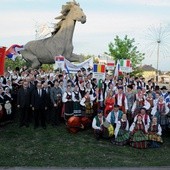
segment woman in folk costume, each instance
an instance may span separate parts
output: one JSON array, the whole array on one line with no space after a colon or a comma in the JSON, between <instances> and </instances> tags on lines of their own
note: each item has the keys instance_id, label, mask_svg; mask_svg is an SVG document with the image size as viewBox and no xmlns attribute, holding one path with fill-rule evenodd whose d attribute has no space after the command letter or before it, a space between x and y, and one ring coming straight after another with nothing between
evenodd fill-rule
<instances>
[{"instance_id":1,"label":"woman in folk costume","mask_svg":"<svg viewBox=\"0 0 170 170\"><path fill-rule=\"evenodd\" d=\"M137 120L134 122L133 123L130 128L130 144L132 147L139 148L147 148L148 140L146 128L142 120L142 116L140 114L137 116Z\"/></svg>"},{"instance_id":2,"label":"woman in folk costume","mask_svg":"<svg viewBox=\"0 0 170 170\"><path fill-rule=\"evenodd\" d=\"M159 123L158 125L157 118L158 117L153 116L152 119L152 121L148 130L148 137L149 143L149 147L156 148L160 147L160 146L163 142L162 138L161 137L162 133L162 129L160 125Z\"/></svg>"},{"instance_id":3,"label":"woman in folk costume","mask_svg":"<svg viewBox=\"0 0 170 170\"><path fill-rule=\"evenodd\" d=\"M118 87L118 92L119 93L115 94L115 104L119 105L119 109L122 110L123 113L126 113L128 109L127 100L126 96L123 90L123 86L118 86L117 89Z\"/></svg>"},{"instance_id":4,"label":"woman in folk costume","mask_svg":"<svg viewBox=\"0 0 170 170\"><path fill-rule=\"evenodd\" d=\"M94 98L92 94L91 96L89 92L86 92L85 96L81 99L80 104L82 107L81 106L82 110L82 116L85 116L91 118L93 117L93 102L95 98Z\"/></svg>"},{"instance_id":5,"label":"woman in folk costume","mask_svg":"<svg viewBox=\"0 0 170 170\"><path fill-rule=\"evenodd\" d=\"M78 83L79 89L81 96L82 99L84 97L86 93L85 89L84 80L80 80Z\"/></svg>"},{"instance_id":6,"label":"woman in folk costume","mask_svg":"<svg viewBox=\"0 0 170 170\"><path fill-rule=\"evenodd\" d=\"M66 121L67 121L69 117L73 116L74 112L73 114L73 105L72 94L71 87L72 86L68 85L66 90L63 95L62 100L65 105L64 106L64 117Z\"/></svg>"},{"instance_id":7,"label":"woman in folk costume","mask_svg":"<svg viewBox=\"0 0 170 170\"><path fill-rule=\"evenodd\" d=\"M127 113L127 118L129 122L130 126L131 125L133 121L132 114L131 109L132 111L132 107L135 101L135 93L133 91L133 86L132 85L128 85L127 88L127 92L124 94L126 95L128 108Z\"/></svg>"},{"instance_id":8,"label":"woman in folk costume","mask_svg":"<svg viewBox=\"0 0 170 170\"><path fill-rule=\"evenodd\" d=\"M148 94L146 98L146 99L150 104L150 108L148 110L148 114L151 115L151 111L154 106L154 101L153 96L151 92L148 92Z\"/></svg>"},{"instance_id":9,"label":"woman in folk costume","mask_svg":"<svg viewBox=\"0 0 170 170\"><path fill-rule=\"evenodd\" d=\"M12 112L12 107L11 103L13 99L12 98L11 93L10 95L10 90L7 86L5 89L4 98L5 105L4 105L6 112L7 117L6 118L10 120L11 119L13 118L11 116Z\"/></svg>"},{"instance_id":10,"label":"woman in folk costume","mask_svg":"<svg viewBox=\"0 0 170 170\"><path fill-rule=\"evenodd\" d=\"M141 93L135 101L132 107L132 117L135 117L139 112L140 114L140 109L143 108L145 108L147 111L150 107L150 104L145 98L142 93Z\"/></svg>"},{"instance_id":11,"label":"woman in folk costume","mask_svg":"<svg viewBox=\"0 0 170 170\"><path fill-rule=\"evenodd\" d=\"M113 107L115 103L115 99L113 95L113 91L109 90L108 91L107 96L104 103L105 104L104 115L106 118L107 116L113 109Z\"/></svg>"},{"instance_id":12,"label":"woman in folk costume","mask_svg":"<svg viewBox=\"0 0 170 170\"><path fill-rule=\"evenodd\" d=\"M81 112L80 102L81 98L81 94L80 94L78 85L75 85L74 89L72 93L73 105L73 110L74 116L81 116L82 115Z\"/></svg>"},{"instance_id":13,"label":"woman in folk costume","mask_svg":"<svg viewBox=\"0 0 170 170\"><path fill-rule=\"evenodd\" d=\"M4 106L5 102L3 94L3 90L4 91L2 87L0 87L0 122L3 121L2 118L4 114Z\"/></svg>"},{"instance_id":14,"label":"woman in folk costume","mask_svg":"<svg viewBox=\"0 0 170 170\"><path fill-rule=\"evenodd\" d=\"M142 116L142 120L145 126L146 130L148 130L150 123L150 117L147 112L145 108L144 107L140 109L140 111L134 118L134 122L136 122L138 114L139 115L140 114Z\"/></svg>"},{"instance_id":15,"label":"woman in folk costume","mask_svg":"<svg viewBox=\"0 0 170 170\"><path fill-rule=\"evenodd\" d=\"M168 91L168 95L165 100L165 102L166 102L169 109L169 111L167 115L167 123L169 130L170 128L170 91Z\"/></svg>"},{"instance_id":16,"label":"woman in folk costume","mask_svg":"<svg viewBox=\"0 0 170 170\"><path fill-rule=\"evenodd\" d=\"M112 125L110 125L107 127L105 127L106 121L105 117L103 115L103 111L101 110L99 110L97 115L93 118L92 125L93 130L94 128L94 135L97 140L99 140L101 138L109 138L113 136L114 134L114 130Z\"/></svg>"},{"instance_id":17,"label":"woman in folk costume","mask_svg":"<svg viewBox=\"0 0 170 170\"><path fill-rule=\"evenodd\" d=\"M103 84L103 98L105 99L107 95L107 92L109 88L109 86L111 82L110 78L108 74L107 73L104 81Z\"/></svg>"},{"instance_id":18,"label":"woman in folk costume","mask_svg":"<svg viewBox=\"0 0 170 170\"><path fill-rule=\"evenodd\" d=\"M156 106L154 106L151 112L151 115L156 116L158 120L158 123L161 125L163 132L166 130L166 127L168 123L167 120L167 115L169 111L169 109L165 101L164 102L164 97L162 96L160 96L158 102Z\"/></svg>"},{"instance_id":19,"label":"woman in folk costume","mask_svg":"<svg viewBox=\"0 0 170 170\"><path fill-rule=\"evenodd\" d=\"M125 114L123 114L121 120L117 122L115 132L115 139L114 144L119 145L126 145L129 141L129 123L127 119L127 115Z\"/></svg>"},{"instance_id":20,"label":"woman in folk costume","mask_svg":"<svg viewBox=\"0 0 170 170\"><path fill-rule=\"evenodd\" d=\"M98 85L99 86L94 89L95 93L94 91L93 96L95 98L93 102L93 116L96 116L99 109L102 110L103 110L104 105L103 102L103 97L102 82L104 81L100 80L99 79Z\"/></svg>"}]
</instances>

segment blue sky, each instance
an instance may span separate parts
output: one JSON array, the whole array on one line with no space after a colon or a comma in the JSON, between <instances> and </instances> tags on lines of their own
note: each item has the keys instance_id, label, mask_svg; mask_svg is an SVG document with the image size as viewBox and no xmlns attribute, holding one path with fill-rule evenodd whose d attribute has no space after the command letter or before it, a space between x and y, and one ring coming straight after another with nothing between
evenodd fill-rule
<instances>
[{"instance_id":1,"label":"blue sky","mask_svg":"<svg viewBox=\"0 0 170 170\"><path fill-rule=\"evenodd\" d=\"M170 0L93 0L89 1L85 0L77 0L87 17L87 21L85 24L77 23L73 37L74 53L80 54L101 55L105 52L108 52L108 44L114 41L115 36L118 35L122 38L126 35L130 38L134 38L140 52L146 53L145 59L142 64L152 64L156 69L157 57L156 53L157 45L157 36L160 31L156 29L162 28L160 51L159 62L159 69L164 70L170 70L169 64L170 62L170 34L170 11ZM61 8L68 0L30 0L1 0L0 13L0 19L1 23L0 32L0 45L8 47L13 44L25 45L29 41L35 39L35 32L39 25L45 25L52 26L52 23L56 23L55 17L60 15Z\"/></svg>"}]
</instances>

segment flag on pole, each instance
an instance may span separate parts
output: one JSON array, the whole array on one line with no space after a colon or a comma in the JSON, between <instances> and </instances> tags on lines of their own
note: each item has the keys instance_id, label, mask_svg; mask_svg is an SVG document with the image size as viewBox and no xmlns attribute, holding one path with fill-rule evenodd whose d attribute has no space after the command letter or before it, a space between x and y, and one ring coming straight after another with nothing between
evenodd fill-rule
<instances>
[{"instance_id":1,"label":"flag on pole","mask_svg":"<svg viewBox=\"0 0 170 170\"><path fill-rule=\"evenodd\" d=\"M115 69L114 76L117 77L123 74L122 73L122 72L120 68L120 62L121 61L117 60L116 68Z\"/></svg>"},{"instance_id":2,"label":"flag on pole","mask_svg":"<svg viewBox=\"0 0 170 170\"><path fill-rule=\"evenodd\" d=\"M65 70L65 60L64 56L58 55L60 56L56 56L55 59L55 69L59 69L58 68L62 70Z\"/></svg>"},{"instance_id":3,"label":"flag on pole","mask_svg":"<svg viewBox=\"0 0 170 170\"><path fill-rule=\"evenodd\" d=\"M93 66L93 72L104 73L105 73L106 69L105 70L105 65L95 64Z\"/></svg>"},{"instance_id":4,"label":"flag on pole","mask_svg":"<svg viewBox=\"0 0 170 170\"><path fill-rule=\"evenodd\" d=\"M110 70L114 70L115 64L114 62L108 62L107 65L107 69Z\"/></svg>"},{"instance_id":5,"label":"flag on pole","mask_svg":"<svg viewBox=\"0 0 170 170\"><path fill-rule=\"evenodd\" d=\"M120 62L120 70L123 72L128 73L132 72L132 68L131 61L130 59L121 59Z\"/></svg>"},{"instance_id":6,"label":"flag on pole","mask_svg":"<svg viewBox=\"0 0 170 170\"><path fill-rule=\"evenodd\" d=\"M105 74L106 68L104 64L94 64L93 67L93 78L96 78L98 80L102 79L103 81L105 78Z\"/></svg>"},{"instance_id":7,"label":"flag on pole","mask_svg":"<svg viewBox=\"0 0 170 170\"><path fill-rule=\"evenodd\" d=\"M127 67L131 67L131 63L130 59L121 59L120 62L120 66Z\"/></svg>"},{"instance_id":8,"label":"flag on pole","mask_svg":"<svg viewBox=\"0 0 170 170\"><path fill-rule=\"evenodd\" d=\"M0 47L0 76L3 76L4 74L4 69L5 61L5 57L6 47Z\"/></svg>"},{"instance_id":9,"label":"flag on pole","mask_svg":"<svg viewBox=\"0 0 170 170\"><path fill-rule=\"evenodd\" d=\"M20 56L20 51L24 50L24 46L23 45L19 45L15 44L13 45L7 49L6 54L5 55L10 59L14 60L14 62L16 58L19 54Z\"/></svg>"}]
</instances>

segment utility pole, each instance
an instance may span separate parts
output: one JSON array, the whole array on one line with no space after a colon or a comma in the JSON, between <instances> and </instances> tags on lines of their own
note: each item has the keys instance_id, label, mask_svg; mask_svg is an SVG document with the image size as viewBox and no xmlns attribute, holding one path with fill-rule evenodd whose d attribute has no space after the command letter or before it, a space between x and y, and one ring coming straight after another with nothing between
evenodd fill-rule
<instances>
[{"instance_id":1,"label":"utility pole","mask_svg":"<svg viewBox=\"0 0 170 170\"><path fill-rule=\"evenodd\" d=\"M157 68L156 73L156 82L158 85L159 75L159 56L160 46L161 40L159 40L161 39L157 40L157 45L158 43L157 50L157 67L156 70Z\"/></svg>"}]
</instances>

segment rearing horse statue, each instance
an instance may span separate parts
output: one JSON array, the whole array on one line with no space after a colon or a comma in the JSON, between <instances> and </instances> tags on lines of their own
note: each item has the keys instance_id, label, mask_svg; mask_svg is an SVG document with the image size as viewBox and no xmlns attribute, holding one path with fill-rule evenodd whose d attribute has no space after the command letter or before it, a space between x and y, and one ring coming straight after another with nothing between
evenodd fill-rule
<instances>
[{"instance_id":1,"label":"rearing horse statue","mask_svg":"<svg viewBox=\"0 0 170 170\"><path fill-rule=\"evenodd\" d=\"M55 56L59 56L60 55L64 56L67 60L72 61L82 61L82 60L81 56L76 55L71 52L73 52L73 48L72 39L75 26L77 20L78 21L82 23L82 24L86 22L86 16L83 12L79 5L79 4L74 1L72 2L67 2L65 6L63 4L61 13L62 15L54 19L59 19L61 20L57 23L51 36L47 38L28 42L25 46L25 48L21 53L24 59L30 63L32 68L37 68L43 64L50 64L55 63Z\"/></svg>"}]
</instances>

